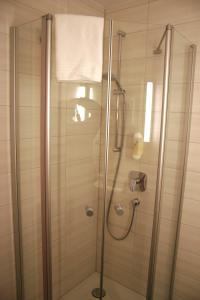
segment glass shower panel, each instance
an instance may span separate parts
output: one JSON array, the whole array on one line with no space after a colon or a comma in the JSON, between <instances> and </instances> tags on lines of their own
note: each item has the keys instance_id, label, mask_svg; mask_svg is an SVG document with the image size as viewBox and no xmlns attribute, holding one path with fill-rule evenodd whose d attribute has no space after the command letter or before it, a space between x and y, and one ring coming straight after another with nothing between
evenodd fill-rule
<instances>
[{"instance_id":1,"label":"glass shower panel","mask_svg":"<svg viewBox=\"0 0 200 300\"><path fill-rule=\"evenodd\" d=\"M190 67L190 47L191 43L187 40L174 29L173 45L172 48L172 59L169 92L169 99L167 121L167 128L165 153L164 174L162 191L159 240L156 267L154 295L154 299L166 299L170 298L171 278L174 261L174 250L176 239L176 234L180 201L182 186L185 148L186 130L187 121L188 117L187 113L190 99L189 98Z\"/></svg>"},{"instance_id":2,"label":"glass shower panel","mask_svg":"<svg viewBox=\"0 0 200 300\"><path fill-rule=\"evenodd\" d=\"M42 239L41 216L41 192L40 173L41 169L40 160L40 92L41 70L41 35L42 25L41 19L18 27L16 33L17 46L16 51L17 76L16 115L17 121L16 125L17 131L17 163L18 201L20 220L21 251L23 290L25 300L43 299L43 286L42 263Z\"/></svg>"},{"instance_id":3,"label":"glass shower panel","mask_svg":"<svg viewBox=\"0 0 200 300\"><path fill-rule=\"evenodd\" d=\"M155 193L157 170L162 99L162 86L164 65L163 64L163 54L158 57L154 55L153 50L157 45L163 33L164 27L159 30L146 30L134 31L134 24L125 22L114 21L114 26L113 49L113 61L112 72L116 76L118 68L118 31L126 31L126 36L122 39L121 72L120 84L125 91L125 107L124 111L125 119L125 128L124 132L119 130L119 139L122 143L124 137L123 147L122 151L113 151L115 146L116 130L117 92L118 88L113 79L112 84L111 113L110 134L108 196L106 200L107 210L107 220L105 242L104 277L104 288L108 296L112 299L146 299L146 293L153 218L154 210ZM132 186L133 192L130 188L130 176L132 171L143 172L147 177L147 189L142 192ZM123 118L123 95L120 93L119 108L119 127L122 128ZM130 228L130 232L127 237L122 240L116 240L124 237ZM133 224L130 226L132 218L134 212ZM110 212L108 216L109 202L110 204ZM102 126L102 134L104 134L104 130ZM138 200L140 204L135 206ZM103 161L103 152L101 158Z\"/></svg>"},{"instance_id":4,"label":"glass shower panel","mask_svg":"<svg viewBox=\"0 0 200 300\"><path fill-rule=\"evenodd\" d=\"M101 115L102 105L102 83L69 82L58 82L56 78L54 23L53 25L52 59L51 88L51 152L51 202L52 254L53 299L84 299L90 299L92 290L99 287L99 276L96 265L98 215L99 171L100 141ZM106 21L105 26L109 26Z\"/></svg>"}]
</instances>

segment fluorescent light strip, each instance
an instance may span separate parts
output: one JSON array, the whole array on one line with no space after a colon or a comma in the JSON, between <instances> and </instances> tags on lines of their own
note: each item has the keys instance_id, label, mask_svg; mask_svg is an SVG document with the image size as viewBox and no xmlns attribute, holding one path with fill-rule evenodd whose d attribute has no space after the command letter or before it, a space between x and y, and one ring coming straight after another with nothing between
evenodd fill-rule
<instances>
[{"instance_id":1,"label":"fluorescent light strip","mask_svg":"<svg viewBox=\"0 0 200 300\"><path fill-rule=\"evenodd\" d=\"M150 142L151 132L151 127L152 109L153 91L153 82L147 82L146 91L146 105L145 118L144 135L144 142Z\"/></svg>"}]
</instances>

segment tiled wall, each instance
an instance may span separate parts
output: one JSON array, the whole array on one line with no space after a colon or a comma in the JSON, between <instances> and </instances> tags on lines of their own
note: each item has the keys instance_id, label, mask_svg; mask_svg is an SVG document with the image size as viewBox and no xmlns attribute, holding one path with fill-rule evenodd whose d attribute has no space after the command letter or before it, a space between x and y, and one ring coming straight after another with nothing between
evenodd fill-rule
<instances>
[{"instance_id":1,"label":"tiled wall","mask_svg":"<svg viewBox=\"0 0 200 300\"><path fill-rule=\"evenodd\" d=\"M20 83L19 90L24 92L20 96L19 110L20 122L19 143L20 163L20 172L22 211L23 235L24 245L24 267L26 299L39 299L41 287L41 261L41 248L37 245L41 242L39 215L40 202L39 193L39 149L38 137L39 127L39 80L38 74L33 74L39 64L39 55L36 62L30 65L30 56L33 56L40 51L39 40L37 39L38 46L34 43L33 39L39 32L39 27L34 31L34 26L23 32L23 38L20 42L22 53L21 51L20 65L24 69L20 71L19 82ZM39 1L27 1L1 0L0 5L0 92L0 117L1 121L0 134L0 198L1 214L0 218L1 222L0 239L0 261L1 269L0 276L1 280L0 287L0 298L7 300L12 300L16 298L15 289L15 281L14 260L13 237L11 192L10 157L9 111L9 32L10 26L16 26L36 19L47 13L68 13L66 12L94 15L102 16L103 10L101 6L92 1L79 1L65 0L53 1L49 0ZM86 199L89 194L97 191L83 191ZM82 167L77 169L77 173L84 169L85 165L82 161ZM76 151L71 154L71 158L76 157ZM82 141L79 135L79 141L71 141L77 143ZM79 197L74 194L74 198ZM36 135L32 136L35 131ZM38 51L34 51L37 47ZM87 152L83 149L83 153ZM32 29L32 36L30 33Z\"/></svg>"},{"instance_id":2,"label":"tiled wall","mask_svg":"<svg viewBox=\"0 0 200 300\"><path fill-rule=\"evenodd\" d=\"M115 11L115 7L109 8L109 14L118 21L132 22L132 27L139 30L144 29L145 23L148 22L149 29L166 25L168 23L175 25L176 29L180 34L178 44L180 52L174 58L173 72L177 73L179 78L173 76L170 97L171 103L174 107L169 108L169 125L173 134L169 139L167 143L166 163L165 165L166 175L164 183L164 189L169 185L170 189L164 195L162 211L161 233L164 238L160 239L156 281L155 299L168 299L167 296L169 277L172 244L169 242L174 240L174 231L176 223L177 211L178 187L180 184L175 178L179 178L181 163L181 130L184 122L179 118L184 117L183 113L185 108L180 106L180 103L184 104L184 97L187 80L184 80L184 76L187 75L186 61L181 53L182 49L187 45L193 43L199 44L199 35L200 3L197 1L190 1L186 0L182 1L159 1L143 1L142 5L133 6L129 3L124 3L123 9ZM176 274L174 299L199 299L199 286L200 278L198 261L200 260L199 251L200 240L199 235L199 219L200 213L198 196L199 190L198 186L199 166L199 158L198 160L199 146L198 130L199 122L199 105L200 101L199 90L199 49L197 55L194 94L194 101L192 117L192 127L191 131L186 188L184 202L181 231ZM160 31L158 31L157 40L159 40ZM182 124L178 129L178 124ZM175 157L175 152L179 155Z\"/></svg>"}]
</instances>

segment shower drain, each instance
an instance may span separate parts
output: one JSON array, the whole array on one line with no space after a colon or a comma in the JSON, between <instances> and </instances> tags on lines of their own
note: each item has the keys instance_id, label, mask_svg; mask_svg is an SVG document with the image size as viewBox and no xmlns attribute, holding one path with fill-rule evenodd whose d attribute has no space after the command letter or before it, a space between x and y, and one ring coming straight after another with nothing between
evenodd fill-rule
<instances>
[{"instance_id":1,"label":"shower drain","mask_svg":"<svg viewBox=\"0 0 200 300\"><path fill-rule=\"evenodd\" d=\"M102 296L101 293L100 288L94 288L91 293L92 293L93 297L98 298L100 298L100 296L104 297L106 294L105 290L103 288L102 291Z\"/></svg>"}]
</instances>

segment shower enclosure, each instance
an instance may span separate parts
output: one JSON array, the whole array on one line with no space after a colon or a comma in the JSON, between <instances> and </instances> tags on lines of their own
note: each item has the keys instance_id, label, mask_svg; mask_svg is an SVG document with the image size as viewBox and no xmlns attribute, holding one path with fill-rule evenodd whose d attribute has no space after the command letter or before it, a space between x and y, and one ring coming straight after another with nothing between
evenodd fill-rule
<instances>
[{"instance_id":1,"label":"shower enclosure","mask_svg":"<svg viewBox=\"0 0 200 300\"><path fill-rule=\"evenodd\" d=\"M134 24L105 19L104 42L104 61L102 83L68 82L57 82L55 72L55 33L53 16L49 15L11 30L11 139L13 218L14 227L17 295L19 300L40 299L85 300L97 298L133 300L146 299L173 299L174 282L176 278L176 257L178 249L179 229L184 188L186 162L190 123L190 114L195 55L195 48L170 25L163 28L135 30Z\"/></svg>"}]
</instances>

